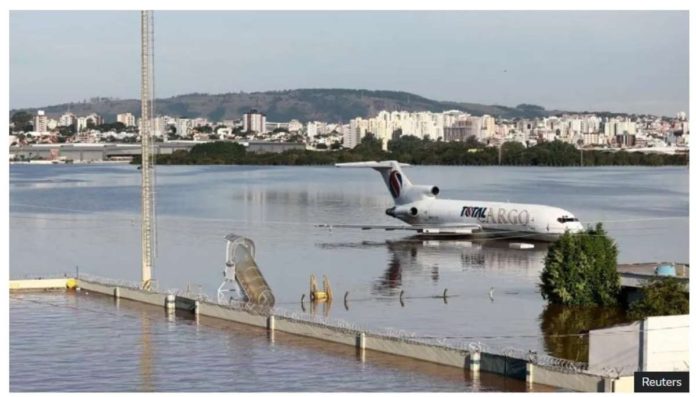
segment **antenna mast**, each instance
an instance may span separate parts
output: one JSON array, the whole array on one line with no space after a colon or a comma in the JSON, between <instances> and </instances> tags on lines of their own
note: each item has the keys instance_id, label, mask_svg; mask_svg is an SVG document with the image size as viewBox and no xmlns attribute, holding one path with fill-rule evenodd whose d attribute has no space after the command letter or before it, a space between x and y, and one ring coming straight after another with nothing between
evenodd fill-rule
<instances>
[{"instance_id":1,"label":"antenna mast","mask_svg":"<svg viewBox=\"0 0 696 397\"><path fill-rule=\"evenodd\" d=\"M154 206L152 181L153 177L152 144L152 121L153 79L153 20L152 11L141 11L141 127L140 131L141 137L142 205L141 234L142 262L142 275L141 288L147 290L151 289L152 285L153 250L153 230L152 223L154 216Z\"/></svg>"}]
</instances>

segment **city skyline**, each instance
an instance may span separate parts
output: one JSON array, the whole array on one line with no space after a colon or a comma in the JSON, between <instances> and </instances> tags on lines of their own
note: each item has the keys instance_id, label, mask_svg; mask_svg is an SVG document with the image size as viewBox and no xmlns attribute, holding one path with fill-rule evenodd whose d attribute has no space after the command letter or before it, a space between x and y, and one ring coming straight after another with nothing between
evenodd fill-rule
<instances>
[{"instance_id":1,"label":"city skyline","mask_svg":"<svg viewBox=\"0 0 696 397\"><path fill-rule=\"evenodd\" d=\"M194 92L212 93L278 90L298 88L346 88L406 91L432 99L512 106L525 102L566 111L605 111L669 115L688 110L688 12L671 11L512 11L480 12L476 11L290 12L173 12L157 11L156 16L156 43L157 97L167 97ZM139 82L138 15L135 11L59 12L11 11L10 16L10 107L15 109L81 101L92 96L137 98ZM424 29L403 28L420 24Z\"/></svg>"}]
</instances>

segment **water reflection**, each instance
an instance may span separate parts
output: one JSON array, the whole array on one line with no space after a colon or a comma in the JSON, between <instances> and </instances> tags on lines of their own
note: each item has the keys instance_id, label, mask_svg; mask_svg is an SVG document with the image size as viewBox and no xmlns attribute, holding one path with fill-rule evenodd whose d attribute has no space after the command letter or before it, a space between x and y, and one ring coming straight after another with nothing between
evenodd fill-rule
<instances>
[{"instance_id":1,"label":"water reflection","mask_svg":"<svg viewBox=\"0 0 696 397\"><path fill-rule=\"evenodd\" d=\"M325 318L329 316L331 308L332 302L331 300L326 300L321 302L315 301L310 301L309 311L311 316L312 320L316 320L316 316L321 309L321 316Z\"/></svg>"},{"instance_id":2,"label":"water reflection","mask_svg":"<svg viewBox=\"0 0 696 397\"><path fill-rule=\"evenodd\" d=\"M539 317L545 348L551 355L575 361L587 362L589 354L589 330L612 326L626 321L626 312L619 307L577 307L548 304Z\"/></svg>"},{"instance_id":3,"label":"water reflection","mask_svg":"<svg viewBox=\"0 0 696 397\"><path fill-rule=\"evenodd\" d=\"M153 371L152 347L150 339L152 331L151 329L150 320L146 312L142 311L140 316L141 318L141 349L139 365L140 369L140 391L150 392L155 390L152 377Z\"/></svg>"},{"instance_id":4,"label":"water reflection","mask_svg":"<svg viewBox=\"0 0 696 397\"><path fill-rule=\"evenodd\" d=\"M413 237L394 241L386 241L384 244L389 252L390 258L383 276L376 281L372 291L382 295L391 296L397 294L402 285L402 278L405 273L425 274L437 286L443 271L467 271L471 270L505 272L522 275L529 278L536 278L543 267L543 261L548 249L548 243L534 242L534 248L523 250L509 248L510 240L462 240L424 239L417 237Z\"/></svg>"}]
</instances>

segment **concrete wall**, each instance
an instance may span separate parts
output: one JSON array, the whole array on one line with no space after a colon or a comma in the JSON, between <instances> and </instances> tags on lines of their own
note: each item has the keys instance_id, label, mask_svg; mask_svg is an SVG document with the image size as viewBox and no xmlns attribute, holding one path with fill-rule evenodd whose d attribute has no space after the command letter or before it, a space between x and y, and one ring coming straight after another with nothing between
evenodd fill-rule
<instances>
[{"instance_id":1,"label":"concrete wall","mask_svg":"<svg viewBox=\"0 0 696 397\"><path fill-rule=\"evenodd\" d=\"M465 369L476 373L480 370L486 372L495 373L518 379L525 379L530 383L542 384L577 391L611 391L612 380L601 376L548 367L534 365L522 359L487 353L481 353L478 368L474 368L472 357L476 354L466 350L405 339L366 333L351 329L315 323L310 321L289 317L251 312L224 305L198 301L189 298L176 296L172 302L172 309L183 310L188 312L198 310L198 315L221 319L268 329L270 335L277 331L355 347L364 359L364 352L370 350ZM166 293L150 292L137 289L81 279L78 286L84 290L164 307L168 306Z\"/></svg>"},{"instance_id":2,"label":"concrete wall","mask_svg":"<svg viewBox=\"0 0 696 397\"><path fill-rule=\"evenodd\" d=\"M16 280L11 280L9 286L10 291L26 290L59 289L65 289L68 281L65 277L60 279L38 279Z\"/></svg>"},{"instance_id":3,"label":"concrete wall","mask_svg":"<svg viewBox=\"0 0 696 397\"><path fill-rule=\"evenodd\" d=\"M81 279L77 282L79 287L85 290L95 292L106 295L114 296L118 296L123 299L126 299L154 305L164 306L165 302L166 294L159 293L124 287L115 286L92 281L88 281Z\"/></svg>"},{"instance_id":4,"label":"concrete wall","mask_svg":"<svg viewBox=\"0 0 696 397\"><path fill-rule=\"evenodd\" d=\"M640 363L640 334L641 322L635 322L626 325L594 330L590 330L589 345L589 356L588 367L590 371L597 372L601 372L611 368L616 369L619 374L631 374L639 369Z\"/></svg>"},{"instance_id":5,"label":"concrete wall","mask_svg":"<svg viewBox=\"0 0 696 397\"><path fill-rule=\"evenodd\" d=\"M199 302L199 314L206 316L227 320L249 325L260 327L266 327L267 321L265 316L263 316L239 310L234 310L228 307L208 302Z\"/></svg>"},{"instance_id":6,"label":"concrete wall","mask_svg":"<svg viewBox=\"0 0 696 397\"><path fill-rule=\"evenodd\" d=\"M365 348L371 350L397 355L402 355L419 360L463 368L465 367L468 352L461 350L440 346L436 346L409 340L368 334L366 335Z\"/></svg>"},{"instance_id":7,"label":"concrete wall","mask_svg":"<svg viewBox=\"0 0 696 397\"><path fill-rule=\"evenodd\" d=\"M535 383L553 385L568 390L590 392L598 392L611 391L611 379L587 374L575 373L566 373L556 370L544 367L533 366L533 378Z\"/></svg>"},{"instance_id":8,"label":"concrete wall","mask_svg":"<svg viewBox=\"0 0 696 397\"><path fill-rule=\"evenodd\" d=\"M643 321L639 321L626 325L590 331L589 371L601 372L611 369L616 370L619 375L630 375L637 370L650 371L680 371L689 369L688 330L689 332L688 314L679 316L668 316L650 317Z\"/></svg>"},{"instance_id":9,"label":"concrete wall","mask_svg":"<svg viewBox=\"0 0 696 397\"><path fill-rule=\"evenodd\" d=\"M526 360L487 353L481 353L481 370L487 372L495 373L517 379L526 379Z\"/></svg>"},{"instance_id":10,"label":"concrete wall","mask_svg":"<svg viewBox=\"0 0 696 397\"><path fill-rule=\"evenodd\" d=\"M689 371L689 349L688 345L689 337L689 315L679 315L677 316L672 316L650 317L645 320L644 331L647 335L646 341L643 347L645 359L644 371Z\"/></svg>"}]
</instances>

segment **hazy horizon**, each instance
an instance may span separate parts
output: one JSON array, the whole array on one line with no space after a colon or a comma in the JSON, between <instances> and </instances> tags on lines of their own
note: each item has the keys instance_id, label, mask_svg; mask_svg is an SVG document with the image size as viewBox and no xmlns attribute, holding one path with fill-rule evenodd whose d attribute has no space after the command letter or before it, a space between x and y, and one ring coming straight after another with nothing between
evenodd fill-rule
<instances>
[{"instance_id":1,"label":"hazy horizon","mask_svg":"<svg viewBox=\"0 0 696 397\"><path fill-rule=\"evenodd\" d=\"M155 58L157 98L194 93L260 92L304 88L337 88L404 91L435 100L514 106L525 103L538 105L550 110L642 113L672 116L679 111L688 112L688 12L682 11L223 11L155 11ZM10 11L10 109L31 108L83 101L92 97L139 98L139 14L135 11Z\"/></svg>"}]
</instances>

